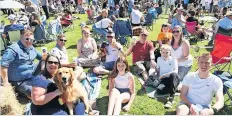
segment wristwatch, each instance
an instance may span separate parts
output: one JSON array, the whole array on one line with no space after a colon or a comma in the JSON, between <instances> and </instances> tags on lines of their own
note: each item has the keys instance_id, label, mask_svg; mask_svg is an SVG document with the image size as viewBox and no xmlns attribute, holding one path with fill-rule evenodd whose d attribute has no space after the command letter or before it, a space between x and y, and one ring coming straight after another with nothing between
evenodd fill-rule
<instances>
[{"instance_id":1,"label":"wristwatch","mask_svg":"<svg viewBox=\"0 0 232 116\"><path fill-rule=\"evenodd\" d=\"M214 112L214 114L218 112L219 111L215 108L212 108Z\"/></svg>"}]
</instances>

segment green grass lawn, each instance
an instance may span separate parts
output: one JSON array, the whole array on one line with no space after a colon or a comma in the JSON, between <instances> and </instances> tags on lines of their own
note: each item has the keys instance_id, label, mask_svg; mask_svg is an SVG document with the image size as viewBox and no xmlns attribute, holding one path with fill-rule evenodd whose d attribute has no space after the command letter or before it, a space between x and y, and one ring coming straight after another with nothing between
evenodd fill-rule
<instances>
[{"instance_id":1,"label":"green grass lawn","mask_svg":"<svg viewBox=\"0 0 232 116\"><path fill-rule=\"evenodd\" d=\"M147 96L144 92L138 80L139 79L135 79L136 83L136 97L133 103L129 112L122 112L122 114L127 114L146 115L144 114L151 115L162 115L167 114L165 115L175 114L175 110L176 106L180 100L178 95L175 98L175 102L172 109L165 109L163 106L164 102L165 104L165 99L152 99ZM79 20L75 20L74 23L75 25L74 30L69 29L65 34L68 41L67 40L66 47L68 52L69 60L71 62L73 57L77 57L77 53L76 46L77 42L81 37L81 29L79 25L81 22L85 22L87 20L87 16L86 14L84 15L75 15L81 17L81 19ZM100 95L97 101L97 105L98 109L102 115L106 115L107 111L108 99L106 86L108 85L108 81L105 79L103 79L102 84ZM148 39L151 40L156 40L162 24L167 22L167 16L161 15L161 16L154 24L154 30L150 32ZM232 107L226 107L217 114L223 114L225 115L232 114L232 110L231 109ZM52 42L45 45L45 47L47 47L49 51L55 46L56 42ZM197 43L198 46L204 46L208 44L208 42L206 41L202 41ZM196 64L196 60L194 60L194 63L192 67L191 71L195 71L197 68ZM130 55L127 59L130 65L132 65L132 59ZM191 49L191 55L196 56L200 53L195 53L193 49ZM1 20L6 20L6 16L1 16ZM201 49L200 52L206 52L207 50L205 49ZM41 51L41 47L37 47L36 49L40 51ZM231 102L226 102L227 105L231 104L229 103ZM225 100L227 100L227 94ZM8 23L10 22L5 21Z\"/></svg>"}]
</instances>

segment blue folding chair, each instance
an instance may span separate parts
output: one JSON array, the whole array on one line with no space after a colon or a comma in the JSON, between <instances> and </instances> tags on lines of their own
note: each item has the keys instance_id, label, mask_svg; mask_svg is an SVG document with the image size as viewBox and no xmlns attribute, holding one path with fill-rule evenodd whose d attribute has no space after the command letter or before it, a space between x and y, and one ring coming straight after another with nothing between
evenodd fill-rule
<instances>
[{"instance_id":1,"label":"blue folding chair","mask_svg":"<svg viewBox=\"0 0 232 116\"><path fill-rule=\"evenodd\" d=\"M148 14L147 13L145 17L145 21L143 25L144 26L146 26L147 31L148 29L152 31L153 29L153 20L154 22L153 15L149 13Z\"/></svg>"},{"instance_id":2,"label":"blue folding chair","mask_svg":"<svg viewBox=\"0 0 232 116\"><path fill-rule=\"evenodd\" d=\"M123 45L128 45L128 39L126 38L131 37L132 37L132 29L131 22L128 20L118 20L114 23L113 28L114 33L115 31L115 36L118 41Z\"/></svg>"}]
</instances>

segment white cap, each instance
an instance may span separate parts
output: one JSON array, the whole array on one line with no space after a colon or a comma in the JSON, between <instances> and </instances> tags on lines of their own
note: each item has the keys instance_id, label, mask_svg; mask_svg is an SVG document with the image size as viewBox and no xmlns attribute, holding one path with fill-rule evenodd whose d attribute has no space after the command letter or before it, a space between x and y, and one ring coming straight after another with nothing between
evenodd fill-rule
<instances>
[{"instance_id":1,"label":"white cap","mask_svg":"<svg viewBox=\"0 0 232 116\"><path fill-rule=\"evenodd\" d=\"M16 20L16 15L12 14L8 16L8 19L11 20Z\"/></svg>"}]
</instances>

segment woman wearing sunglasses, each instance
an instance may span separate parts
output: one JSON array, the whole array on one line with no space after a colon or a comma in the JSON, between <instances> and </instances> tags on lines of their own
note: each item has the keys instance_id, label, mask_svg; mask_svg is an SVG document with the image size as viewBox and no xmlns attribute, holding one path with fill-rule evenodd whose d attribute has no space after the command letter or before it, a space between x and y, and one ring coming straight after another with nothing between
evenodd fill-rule
<instances>
[{"instance_id":1,"label":"woman wearing sunglasses","mask_svg":"<svg viewBox=\"0 0 232 116\"><path fill-rule=\"evenodd\" d=\"M190 70L193 63L192 60L193 60L191 55L190 52L190 45L188 41L184 39L182 29L180 26L175 26L173 29L173 36L171 42L171 47L172 47L171 51L171 55L172 57L176 57L178 61L178 74L180 81L182 81L184 77L188 72Z\"/></svg>"},{"instance_id":2,"label":"woman wearing sunglasses","mask_svg":"<svg viewBox=\"0 0 232 116\"><path fill-rule=\"evenodd\" d=\"M68 115L68 110L65 106L65 105L59 102L61 92L58 89L56 85L53 80L53 78L58 70L61 66L60 61L58 57L54 55L48 55L47 59L45 61L45 70L40 74L34 77L32 83L32 92L31 96L32 100L31 111L33 115ZM84 115L85 106L84 105L82 102L79 102L74 108L74 114L77 115Z\"/></svg>"}]
</instances>

